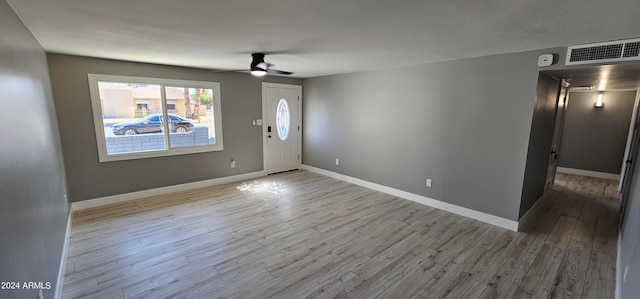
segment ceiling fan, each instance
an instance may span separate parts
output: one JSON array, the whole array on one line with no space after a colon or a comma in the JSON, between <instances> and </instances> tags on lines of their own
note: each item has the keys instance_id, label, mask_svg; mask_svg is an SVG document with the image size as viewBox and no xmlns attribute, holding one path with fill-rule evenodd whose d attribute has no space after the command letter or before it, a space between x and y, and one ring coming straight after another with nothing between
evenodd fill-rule
<instances>
[{"instance_id":1,"label":"ceiling fan","mask_svg":"<svg viewBox=\"0 0 640 299\"><path fill-rule=\"evenodd\" d=\"M291 72L278 70L269 68L273 64L269 64L264 61L265 53L251 53L252 61L250 65L250 73L255 76L263 76L267 74L289 75L294 74Z\"/></svg>"}]
</instances>

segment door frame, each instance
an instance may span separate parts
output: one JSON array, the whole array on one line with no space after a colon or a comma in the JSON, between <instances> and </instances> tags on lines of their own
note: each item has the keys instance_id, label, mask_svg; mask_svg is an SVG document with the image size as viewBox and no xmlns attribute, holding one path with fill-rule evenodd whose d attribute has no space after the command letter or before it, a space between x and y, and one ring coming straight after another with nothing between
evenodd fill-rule
<instances>
[{"instance_id":1,"label":"door frame","mask_svg":"<svg viewBox=\"0 0 640 299\"><path fill-rule=\"evenodd\" d=\"M552 137L551 154L555 155L554 159L555 163L554 168L551 174L552 178L551 180L551 184L545 192L551 191L552 187L555 183L555 180L558 166L559 156L561 148L562 138L567 108L569 101L569 95L570 83L564 79L560 79L560 87L557 101L556 102L556 110L554 124L554 132ZM562 102L562 108L560 106Z\"/></svg>"},{"instance_id":2,"label":"door frame","mask_svg":"<svg viewBox=\"0 0 640 299\"><path fill-rule=\"evenodd\" d=\"M621 194L624 188L625 178L627 174L627 161L629 161L631 157L631 149L634 133L635 135L636 126L638 118L639 111L640 95L640 87L636 91L636 96L629 128L627 140L621 168L618 190Z\"/></svg>"},{"instance_id":3,"label":"door frame","mask_svg":"<svg viewBox=\"0 0 640 299\"><path fill-rule=\"evenodd\" d=\"M559 127L563 122L558 123L558 115L561 99L563 96L562 92L564 91L568 92L568 88L565 83L564 79L541 73L556 81L555 98L555 104L553 116L553 126L549 142L549 147L547 150L547 156L545 172L546 173L541 197L543 197L551 191L554 183L557 166L557 158L560 141L559 136L562 132L563 127ZM554 141L558 141L558 146L554 151ZM553 161L553 172L549 171L549 170ZM540 82L539 78L538 85Z\"/></svg>"},{"instance_id":4,"label":"door frame","mask_svg":"<svg viewBox=\"0 0 640 299\"><path fill-rule=\"evenodd\" d=\"M266 126L267 113L266 108L267 106L266 89L270 87L273 88L278 88L295 89L298 94L298 111L295 112L298 113L298 129L297 131L299 136L298 141L298 151L299 155L298 164L298 170L302 163L302 102L302 85L262 82L262 129L263 151L263 171L267 174L269 174L268 166L268 162L267 137L267 124ZM292 128L294 128L294 124L292 124Z\"/></svg>"},{"instance_id":5,"label":"door frame","mask_svg":"<svg viewBox=\"0 0 640 299\"><path fill-rule=\"evenodd\" d=\"M620 193L620 206L619 215L620 219L619 224L621 229L624 219L624 215L629 196L629 185L634 175L639 175L633 172L633 164L634 160L638 159L638 149L640 146L640 105L638 105L638 101L640 98L640 88L638 88L636 96L636 103L630 124L629 139L626 148L623 163L623 168L620 179L619 191Z\"/></svg>"}]
</instances>

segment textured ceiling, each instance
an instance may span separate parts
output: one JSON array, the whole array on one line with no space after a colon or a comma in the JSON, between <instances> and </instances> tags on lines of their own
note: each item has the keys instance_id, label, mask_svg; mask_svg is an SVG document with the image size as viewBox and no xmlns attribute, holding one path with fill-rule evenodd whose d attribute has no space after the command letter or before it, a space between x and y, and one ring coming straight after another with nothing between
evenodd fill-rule
<instances>
[{"instance_id":1,"label":"textured ceiling","mask_svg":"<svg viewBox=\"0 0 640 299\"><path fill-rule=\"evenodd\" d=\"M248 69L251 52L267 52L266 61L275 64L274 68L295 72L295 77L307 77L399 67L448 60L600 41L638 37L640 0L597 1L517 0L508 1L488 0L481 1L381 0L238 0L232 1L186 0L7 0L46 51L59 53L222 70Z\"/></svg>"}]
</instances>

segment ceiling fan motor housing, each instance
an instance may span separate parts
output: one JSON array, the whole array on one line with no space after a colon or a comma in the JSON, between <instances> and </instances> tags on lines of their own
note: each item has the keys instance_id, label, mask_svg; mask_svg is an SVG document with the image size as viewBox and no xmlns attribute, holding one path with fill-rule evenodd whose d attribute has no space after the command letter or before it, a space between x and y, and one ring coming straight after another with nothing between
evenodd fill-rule
<instances>
[{"instance_id":1,"label":"ceiling fan motor housing","mask_svg":"<svg viewBox=\"0 0 640 299\"><path fill-rule=\"evenodd\" d=\"M254 71L255 70L259 70L266 71L267 69L267 65L264 61L264 56L266 56L262 53L252 53L252 58L253 58L250 66L250 70Z\"/></svg>"}]
</instances>

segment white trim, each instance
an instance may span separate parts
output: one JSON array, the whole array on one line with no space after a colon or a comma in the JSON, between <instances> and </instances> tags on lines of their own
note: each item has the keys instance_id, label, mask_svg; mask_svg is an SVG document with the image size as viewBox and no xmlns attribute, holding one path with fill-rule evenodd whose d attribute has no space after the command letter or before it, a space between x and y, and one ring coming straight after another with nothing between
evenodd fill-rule
<instances>
[{"instance_id":1,"label":"white trim","mask_svg":"<svg viewBox=\"0 0 640 299\"><path fill-rule=\"evenodd\" d=\"M578 169L562 167L557 167L557 172L561 172L562 173L578 175L599 178L618 180L620 179L620 175L618 174L599 172L587 170Z\"/></svg>"},{"instance_id":2,"label":"white trim","mask_svg":"<svg viewBox=\"0 0 640 299\"><path fill-rule=\"evenodd\" d=\"M298 153L300 157L298 160L298 169L300 169L302 162L302 132L303 128L302 123L302 85L288 84L273 83L267 82L262 82L262 117L263 123L262 127L263 135L262 133L263 145L263 168L266 173L269 173L268 168L268 158L267 139L264 137L267 136L267 130L266 99L266 88L280 88L293 89L298 92L298 125L301 129L297 131L299 140L298 149Z\"/></svg>"},{"instance_id":3,"label":"white trim","mask_svg":"<svg viewBox=\"0 0 640 299\"><path fill-rule=\"evenodd\" d=\"M508 229L513 231L517 231L519 222L492 215L467 208L444 202L434 199L412 193L371 182L330 171L303 164L300 168L309 171L368 188L422 204L481 221L487 223Z\"/></svg>"},{"instance_id":4,"label":"white trim","mask_svg":"<svg viewBox=\"0 0 640 299\"><path fill-rule=\"evenodd\" d=\"M68 252L68 248L70 236L72 220L72 214L70 210L69 212L68 219L66 228L65 237L61 258L60 266L59 270L56 284L56 288L54 296L57 299L62 298L62 291L64 283L64 279Z\"/></svg>"},{"instance_id":5,"label":"white trim","mask_svg":"<svg viewBox=\"0 0 640 299\"><path fill-rule=\"evenodd\" d=\"M266 176L266 171L259 171L250 173L243 174L207 180L175 185L139 191L92 199L75 202L72 203L72 211L82 210L111 204L124 202L151 196L161 195L176 192L184 191L192 189L235 182Z\"/></svg>"}]
</instances>

